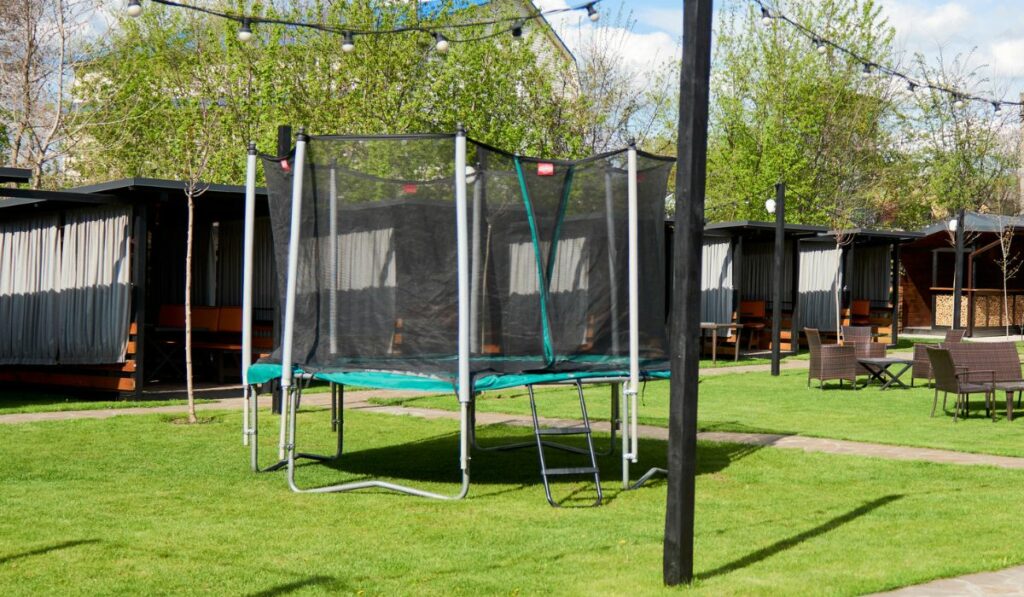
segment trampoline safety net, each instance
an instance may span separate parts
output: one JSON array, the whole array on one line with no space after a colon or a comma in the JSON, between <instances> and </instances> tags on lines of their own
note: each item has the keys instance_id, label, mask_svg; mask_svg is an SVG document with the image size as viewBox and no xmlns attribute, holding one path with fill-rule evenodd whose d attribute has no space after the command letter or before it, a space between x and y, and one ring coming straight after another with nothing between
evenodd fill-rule
<instances>
[{"instance_id":1,"label":"trampoline safety net","mask_svg":"<svg viewBox=\"0 0 1024 597\"><path fill-rule=\"evenodd\" d=\"M293 351L295 366L312 373L354 372L426 376L455 382L458 365L458 291L454 135L413 135L397 137L314 136L308 140L305 157ZM471 371L474 376L628 370L629 356L627 149L572 162L520 157L468 140L466 173L470 264ZM638 152L637 163L641 367L646 371L667 369L663 209L671 160ZM288 157L264 157L281 306L285 299L294 151ZM266 362L280 364L280 348Z\"/></svg>"}]
</instances>

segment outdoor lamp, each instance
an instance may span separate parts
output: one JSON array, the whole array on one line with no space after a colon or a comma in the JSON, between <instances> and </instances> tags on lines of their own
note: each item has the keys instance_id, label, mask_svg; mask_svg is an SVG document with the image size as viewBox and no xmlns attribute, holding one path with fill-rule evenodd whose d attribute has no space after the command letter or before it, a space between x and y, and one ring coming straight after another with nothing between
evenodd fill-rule
<instances>
[{"instance_id":1,"label":"outdoor lamp","mask_svg":"<svg viewBox=\"0 0 1024 597\"><path fill-rule=\"evenodd\" d=\"M446 53L448 50L450 45L447 39L440 33L434 33L434 37L436 41L435 48L440 53Z\"/></svg>"},{"instance_id":2,"label":"outdoor lamp","mask_svg":"<svg viewBox=\"0 0 1024 597\"><path fill-rule=\"evenodd\" d=\"M947 225L948 229L950 232L954 232L957 230L958 224L958 219L954 217L949 221Z\"/></svg>"},{"instance_id":3,"label":"outdoor lamp","mask_svg":"<svg viewBox=\"0 0 1024 597\"><path fill-rule=\"evenodd\" d=\"M129 0L127 6L126 11L129 16L134 17L139 17L142 13L142 7L139 0Z\"/></svg>"},{"instance_id":4,"label":"outdoor lamp","mask_svg":"<svg viewBox=\"0 0 1024 597\"><path fill-rule=\"evenodd\" d=\"M768 213L772 215L776 214L776 209L777 207L775 199L770 198L765 201L765 208Z\"/></svg>"},{"instance_id":5,"label":"outdoor lamp","mask_svg":"<svg viewBox=\"0 0 1024 597\"><path fill-rule=\"evenodd\" d=\"M354 42L354 37L351 31L345 31L343 34L343 40L341 48L345 53L351 52L355 49Z\"/></svg>"},{"instance_id":6,"label":"outdoor lamp","mask_svg":"<svg viewBox=\"0 0 1024 597\"><path fill-rule=\"evenodd\" d=\"M242 23L237 35L237 39L241 42L245 43L252 39L253 35L250 24L251 22L249 18L243 18Z\"/></svg>"},{"instance_id":7,"label":"outdoor lamp","mask_svg":"<svg viewBox=\"0 0 1024 597\"><path fill-rule=\"evenodd\" d=\"M600 13L596 9L592 3L586 6L589 19L593 22L597 22L600 18Z\"/></svg>"}]
</instances>

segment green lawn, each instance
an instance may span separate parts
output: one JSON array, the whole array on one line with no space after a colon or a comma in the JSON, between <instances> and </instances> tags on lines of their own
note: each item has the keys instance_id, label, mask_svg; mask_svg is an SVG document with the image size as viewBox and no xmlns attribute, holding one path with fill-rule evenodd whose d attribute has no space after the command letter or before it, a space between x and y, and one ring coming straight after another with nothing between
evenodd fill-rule
<instances>
[{"instance_id":1,"label":"green lawn","mask_svg":"<svg viewBox=\"0 0 1024 597\"><path fill-rule=\"evenodd\" d=\"M96 398L83 397L80 392L70 391L63 393L32 393L20 391L1 391L0 396L0 415L9 414L43 412L108 409L115 408L150 407L161 406L180 405L188 403L185 399L147 399L147 400ZM207 403L213 401L197 399L195 403Z\"/></svg>"},{"instance_id":2,"label":"green lawn","mask_svg":"<svg viewBox=\"0 0 1024 597\"><path fill-rule=\"evenodd\" d=\"M631 493L617 490L615 457L602 460L608 504L598 509L549 508L543 498L534 451L474 455L474 484L467 501L447 503L377 492L336 495L295 495L286 488L283 472L253 475L239 440L237 413L222 413L207 425L184 426L158 415L3 426L0 525L0 592L6 595L33 594L194 593L269 595L285 594L648 594L664 592L660 580L665 488L663 481ZM890 461L728 445L700 444L697 492L697 585L685 594L731 595L820 594L852 595L981 570L1001 568L1024 561L1016 506L1024 472ZM455 492L456 423L351 411L347 422L348 456L332 467L314 463L300 466L300 482L309 485L381 474L440 491ZM331 445L325 411L301 414L303 449ZM555 494L587 500L593 491L586 483L557 484ZM644 441L645 465L661 464L665 444ZM498 441L522 429L486 428L487 440ZM267 415L262 420L267 441L277 421Z\"/></svg>"},{"instance_id":3,"label":"green lawn","mask_svg":"<svg viewBox=\"0 0 1024 597\"><path fill-rule=\"evenodd\" d=\"M774 378L767 373L746 373L709 376L701 379L699 401L699 425L701 430L782 433L1015 456L1024 456L1024 409L1020 409L1014 422L1007 422L1003 410L1005 402L1000 396L997 422L983 417L981 395L972 399L972 418L953 423L951 415L943 415L940 410L934 418L930 418L933 390L926 388L880 390L874 386L855 391L840 388L822 390L806 387L807 372L803 370L789 370ZM644 423L663 426L667 424L668 400L668 381L647 383L643 389L639 420ZM579 410L574 388L542 389L538 408L542 416L578 418ZM477 402L477 411L525 414L530 412L524 389L516 389L484 394ZM592 418L607 418L609 413L608 389L603 386L587 386L588 408ZM383 403L457 410L457 403L449 396L426 397L376 401Z\"/></svg>"}]
</instances>

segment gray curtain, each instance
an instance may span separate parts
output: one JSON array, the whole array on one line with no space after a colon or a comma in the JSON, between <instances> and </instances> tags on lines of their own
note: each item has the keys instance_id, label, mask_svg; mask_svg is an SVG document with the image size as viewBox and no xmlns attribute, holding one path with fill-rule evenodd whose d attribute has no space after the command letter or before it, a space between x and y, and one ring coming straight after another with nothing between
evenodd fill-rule
<instances>
[{"instance_id":1,"label":"gray curtain","mask_svg":"<svg viewBox=\"0 0 1024 597\"><path fill-rule=\"evenodd\" d=\"M728 323L732 321L733 309L733 258L730 240L704 240L702 253L701 322ZM722 336L728 332L722 331Z\"/></svg>"},{"instance_id":2,"label":"gray curtain","mask_svg":"<svg viewBox=\"0 0 1024 597\"><path fill-rule=\"evenodd\" d=\"M243 249L244 222L239 219L220 223L217 264L217 305L228 306L239 306L242 302ZM273 243L269 218L256 218L254 225L253 262L253 301L254 309L272 311L275 299L275 289Z\"/></svg>"},{"instance_id":3,"label":"gray curtain","mask_svg":"<svg viewBox=\"0 0 1024 597\"><path fill-rule=\"evenodd\" d=\"M92 364L119 363L125 360L131 314L130 259L129 243L131 208L118 206L70 211L65 214L60 272L59 317L56 336L59 340L59 362L67 364Z\"/></svg>"},{"instance_id":4,"label":"gray curtain","mask_svg":"<svg viewBox=\"0 0 1024 597\"><path fill-rule=\"evenodd\" d=\"M59 221L56 215L0 223L0 364L55 364L58 354L58 344L56 335L60 261L60 248Z\"/></svg>"},{"instance_id":5,"label":"gray curtain","mask_svg":"<svg viewBox=\"0 0 1024 597\"><path fill-rule=\"evenodd\" d=\"M799 251L799 327L808 327L826 331L836 331L835 287L841 251L833 245L822 243L801 243Z\"/></svg>"},{"instance_id":6,"label":"gray curtain","mask_svg":"<svg viewBox=\"0 0 1024 597\"><path fill-rule=\"evenodd\" d=\"M889 246L876 246L874 247L855 247L853 253L853 265L848 285L851 292L851 298L855 300L869 300L873 303L888 303L890 297L891 279L891 258Z\"/></svg>"},{"instance_id":7,"label":"gray curtain","mask_svg":"<svg viewBox=\"0 0 1024 597\"><path fill-rule=\"evenodd\" d=\"M773 296L774 280L777 275L774 269L774 242L744 242L739 285L742 300L762 300L771 303ZM782 279L783 303L791 306L793 301L793 261L792 257L793 245L792 241L785 241L784 246L783 266Z\"/></svg>"}]
</instances>

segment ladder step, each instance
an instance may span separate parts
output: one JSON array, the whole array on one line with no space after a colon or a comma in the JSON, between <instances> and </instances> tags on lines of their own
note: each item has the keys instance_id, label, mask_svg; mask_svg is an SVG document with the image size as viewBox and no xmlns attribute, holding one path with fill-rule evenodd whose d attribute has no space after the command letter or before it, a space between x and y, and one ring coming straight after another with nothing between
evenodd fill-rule
<instances>
[{"instance_id":1,"label":"ladder step","mask_svg":"<svg viewBox=\"0 0 1024 597\"><path fill-rule=\"evenodd\" d=\"M580 435L589 433L590 431L589 427L581 426L573 426L571 427L541 428L537 432L538 435Z\"/></svg>"},{"instance_id":2,"label":"ladder step","mask_svg":"<svg viewBox=\"0 0 1024 597\"><path fill-rule=\"evenodd\" d=\"M556 475L580 475L597 474L600 470L595 467L569 467L565 468L554 468L546 469L545 474L549 476Z\"/></svg>"}]
</instances>

